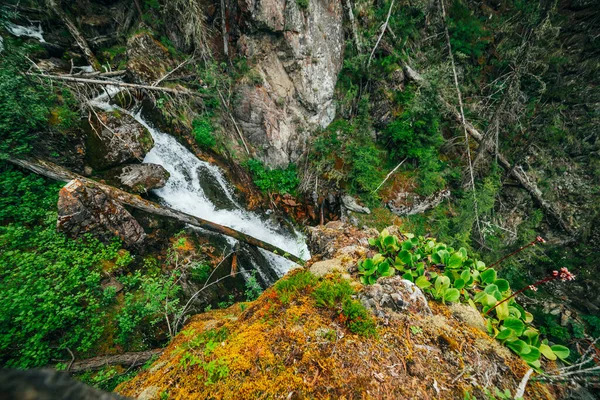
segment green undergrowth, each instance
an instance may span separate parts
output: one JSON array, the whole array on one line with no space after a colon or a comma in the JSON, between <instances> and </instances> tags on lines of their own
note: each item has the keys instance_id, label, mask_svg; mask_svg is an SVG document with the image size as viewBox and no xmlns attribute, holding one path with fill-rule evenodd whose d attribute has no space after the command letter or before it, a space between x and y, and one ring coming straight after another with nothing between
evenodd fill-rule
<instances>
[{"instance_id":1,"label":"green undergrowth","mask_svg":"<svg viewBox=\"0 0 600 400\"><path fill-rule=\"evenodd\" d=\"M351 332L364 336L376 336L376 324L369 312L359 301L353 298L355 291L348 281L339 276L320 279L308 271L303 270L292 274L288 277L277 282L274 286L274 290L278 295L278 299L282 304L287 305L303 294L309 294L317 307L333 311L338 321L344 323Z\"/></svg>"},{"instance_id":2,"label":"green undergrowth","mask_svg":"<svg viewBox=\"0 0 600 400\"><path fill-rule=\"evenodd\" d=\"M278 168L273 169L264 165L260 160L250 159L243 164L250 170L255 184L261 191L271 193L290 194L295 195L299 182L297 171L295 164L290 164L286 169Z\"/></svg>"},{"instance_id":3,"label":"green undergrowth","mask_svg":"<svg viewBox=\"0 0 600 400\"><path fill-rule=\"evenodd\" d=\"M547 360L568 359L570 352L567 347L560 345L549 346L547 339L542 339L539 330L532 325L533 315L525 310L514 298L508 280L499 277L495 269L487 267L485 263L470 256L465 248L455 249L433 238L406 234L402 240L384 229L377 238L371 238L368 243L379 251L374 256L359 262L359 276L363 284L374 284L379 277L392 276L399 273L405 279L409 280L435 299L444 302L464 303L480 311L485 318L488 333L512 350L534 368L541 368L540 358L542 354Z\"/></svg>"}]
</instances>

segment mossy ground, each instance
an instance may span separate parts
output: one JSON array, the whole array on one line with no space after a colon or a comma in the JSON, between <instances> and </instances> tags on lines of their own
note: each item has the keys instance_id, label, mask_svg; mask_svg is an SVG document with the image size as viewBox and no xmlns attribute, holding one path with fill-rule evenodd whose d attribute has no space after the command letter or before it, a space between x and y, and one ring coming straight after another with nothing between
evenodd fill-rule
<instances>
[{"instance_id":1,"label":"mossy ground","mask_svg":"<svg viewBox=\"0 0 600 400\"><path fill-rule=\"evenodd\" d=\"M478 395L483 387L515 390L529 367L484 332L464 326L450 316L447 307L431 303L434 316L404 315L393 321L377 320L376 334L364 336L352 333L343 317L342 304L331 307L318 307L314 293L323 280L298 278L306 271L294 271L281 280L298 283L269 288L258 300L195 316L151 368L117 388L117 392L129 396L138 396L143 392L155 394L155 398L186 399L222 398L227 399L302 398L345 399L372 398L463 398L465 391ZM538 383L529 383L525 398L553 398L546 388ZM339 285L339 277L327 276L325 280Z\"/></svg>"}]
</instances>

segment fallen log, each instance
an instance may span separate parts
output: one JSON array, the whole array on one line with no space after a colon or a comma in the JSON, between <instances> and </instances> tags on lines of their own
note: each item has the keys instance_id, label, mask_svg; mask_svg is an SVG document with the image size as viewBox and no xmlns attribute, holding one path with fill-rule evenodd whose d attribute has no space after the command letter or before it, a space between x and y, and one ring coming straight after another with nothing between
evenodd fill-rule
<instances>
[{"instance_id":1,"label":"fallen log","mask_svg":"<svg viewBox=\"0 0 600 400\"><path fill-rule=\"evenodd\" d=\"M136 352L131 352L114 355L100 356L73 362L67 372L75 373L87 371L93 371L101 369L108 366L121 365L133 368L142 365L155 356L162 354L163 349L155 349L151 350Z\"/></svg>"},{"instance_id":2,"label":"fallen log","mask_svg":"<svg viewBox=\"0 0 600 400\"><path fill-rule=\"evenodd\" d=\"M8 159L9 162L48 178L64 182L69 182L74 179L78 179L88 186L98 188L103 191L111 198L119 203L130 206L139 210L152 214L176 219L182 222L230 237L268 251L286 258L301 265L304 265L304 260L278 247L231 228L179 211L167 206L160 205L119 189L76 174L62 167L47 161L36 159Z\"/></svg>"},{"instance_id":3,"label":"fallen log","mask_svg":"<svg viewBox=\"0 0 600 400\"><path fill-rule=\"evenodd\" d=\"M54 80L58 80L68 82L80 83L93 85L122 87L126 88L139 89L169 93L175 95L201 96L200 94L184 89L166 88L157 86L147 85L128 83L116 81L92 79L81 77L77 77L70 75L56 75L32 73L27 73L27 75Z\"/></svg>"}]
</instances>

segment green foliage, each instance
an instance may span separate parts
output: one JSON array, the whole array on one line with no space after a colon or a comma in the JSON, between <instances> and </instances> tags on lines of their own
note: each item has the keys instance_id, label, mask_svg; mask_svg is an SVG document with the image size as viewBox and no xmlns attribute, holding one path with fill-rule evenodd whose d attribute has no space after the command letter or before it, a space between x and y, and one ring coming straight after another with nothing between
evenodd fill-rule
<instances>
[{"instance_id":1,"label":"green foliage","mask_svg":"<svg viewBox=\"0 0 600 400\"><path fill-rule=\"evenodd\" d=\"M365 115L350 122L340 119L335 121L317 135L313 143L310 157L318 173L340 186L345 188L351 193L371 193L383 178L383 173L381 168L384 157L383 152L377 148L371 137L370 121Z\"/></svg>"},{"instance_id":2,"label":"green foliage","mask_svg":"<svg viewBox=\"0 0 600 400\"><path fill-rule=\"evenodd\" d=\"M246 278L245 287L245 291L246 301L251 301L255 300L262 294L263 290L258 281L256 277L256 271L252 271L251 275Z\"/></svg>"},{"instance_id":3,"label":"green foliage","mask_svg":"<svg viewBox=\"0 0 600 400\"><path fill-rule=\"evenodd\" d=\"M376 325L370 314L360 302L351 298L355 292L347 280L338 276L333 278L322 280L315 288L312 293L312 296L315 300L317 306L336 310L338 316L341 321L345 322L349 330L354 333L364 336L376 336Z\"/></svg>"},{"instance_id":4,"label":"green foliage","mask_svg":"<svg viewBox=\"0 0 600 400\"><path fill-rule=\"evenodd\" d=\"M472 13L467 6L460 0L455 0L452 4L448 11L449 16L448 21L448 27L450 35L450 40L453 52L459 55L469 56L476 59L482 56L490 42L488 38L489 34L485 29L481 20Z\"/></svg>"},{"instance_id":5,"label":"green foliage","mask_svg":"<svg viewBox=\"0 0 600 400\"><path fill-rule=\"evenodd\" d=\"M153 326L181 312L178 296L182 288L178 284L177 279L181 272L176 270L166 274L158 272L154 275L141 275L139 271L124 280L130 290L125 294L123 307L119 311L116 317L118 328L115 342L130 349L138 341L142 341L140 326Z\"/></svg>"},{"instance_id":6,"label":"green foliage","mask_svg":"<svg viewBox=\"0 0 600 400\"><path fill-rule=\"evenodd\" d=\"M183 335L190 338L179 351L183 352L179 362L181 366L187 369L196 366L203 370L203 374L198 375L198 379L204 379L204 385L211 385L228 376L229 369L225 362L221 359L209 360L210 356L219 345L226 340L229 335L229 331L225 327L217 329L210 330L197 335L194 330L183 331Z\"/></svg>"},{"instance_id":7,"label":"green foliage","mask_svg":"<svg viewBox=\"0 0 600 400\"><path fill-rule=\"evenodd\" d=\"M308 9L310 2L309 4L309 0L296 0L296 3L300 9L304 10Z\"/></svg>"},{"instance_id":8,"label":"green foliage","mask_svg":"<svg viewBox=\"0 0 600 400\"><path fill-rule=\"evenodd\" d=\"M209 149L214 147L216 145L216 141L213 135L214 130L211 121L207 117L203 117L194 119L192 123L192 132L197 143L201 147Z\"/></svg>"},{"instance_id":9,"label":"green foliage","mask_svg":"<svg viewBox=\"0 0 600 400\"><path fill-rule=\"evenodd\" d=\"M299 184L299 180L295 164L291 164L285 169L271 169L265 166L260 160L250 159L245 164L252 174L254 182L259 189L265 192L274 192L283 194L288 193L294 195Z\"/></svg>"},{"instance_id":10,"label":"green foliage","mask_svg":"<svg viewBox=\"0 0 600 400\"><path fill-rule=\"evenodd\" d=\"M312 288L317 282L317 278L308 271L301 271L292 275L285 279L277 281L274 285L274 288L278 295L280 300L284 304L289 303L292 299L296 297L297 293L301 292L309 288Z\"/></svg>"},{"instance_id":11,"label":"green foliage","mask_svg":"<svg viewBox=\"0 0 600 400\"><path fill-rule=\"evenodd\" d=\"M382 138L392 158L396 162L406 159L415 164L419 180L417 192L426 196L444 188L446 184L444 177L447 173L445 164L440 161L440 149L444 142L440 127L440 110L437 99L436 89L427 86L417 91L413 88L409 88L403 93L398 94L396 99L403 107L403 113L391 122L384 130Z\"/></svg>"},{"instance_id":12,"label":"green foliage","mask_svg":"<svg viewBox=\"0 0 600 400\"><path fill-rule=\"evenodd\" d=\"M73 240L56 231L56 212L52 211L57 201L58 185L48 183L35 175L25 174L7 165L0 164L0 272L0 302L11 306L0 308L0 362L5 365L24 368L46 365L52 359L61 359L68 355L66 348L79 353L85 353L94 347L105 329L105 307L113 301L115 294L114 289L103 290L100 284L102 278L101 271L103 262L118 259L119 242L105 245L90 237L80 240Z\"/></svg>"},{"instance_id":13,"label":"green foliage","mask_svg":"<svg viewBox=\"0 0 600 400\"><path fill-rule=\"evenodd\" d=\"M51 90L37 82L32 81L21 73L29 67L23 54L32 49L27 46L18 47L14 41L7 38L4 42L5 49L0 58L0 159L27 153L30 151L32 143L41 130L48 129L48 120L55 97Z\"/></svg>"},{"instance_id":14,"label":"green foliage","mask_svg":"<svg viewBox=\"0 0 600 400\"><path fill-rule=\"evenodd\" d=\"M374 270L378 271L377 266L384 264L391 266L406 279L413 282L426 293L443 302L464 302L481 311L486 318L489 333L519 355L533 367L539 368L541 355L553 361L557 358L566 359L569 355L569 349L563 346L549 346L546 341L540 339L540 332L530 325L534 316L522 308L511 295L509 281L499 278L495 269L487 268L484 263L469 256L468 251L464 248L455 249L431 238L406 234L406 239L402 242L396 235L391 235L384 229L378 237L370 239L369 244L381 252L359 263L359 273L364 284L371 284L377 281Z\"/></svg>"}]
</instances>

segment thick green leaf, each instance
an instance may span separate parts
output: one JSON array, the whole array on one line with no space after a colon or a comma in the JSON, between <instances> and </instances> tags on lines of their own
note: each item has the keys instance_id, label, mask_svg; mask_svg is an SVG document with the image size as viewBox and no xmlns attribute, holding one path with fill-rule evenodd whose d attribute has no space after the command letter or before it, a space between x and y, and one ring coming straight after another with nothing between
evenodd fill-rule
<instances>
[{"instance_id":1,"label":"thick green leaf","mask_svg":"<svg viewBox=\"0 0 600 400\"><path fill-rule=\"evenodd\" d=\"M506 302L500 304L495 308L496 314L499 320L504 320L510 317L508 303Z\"/></svg>"},{"instance_id":2,"label":"thick green leaf","mask_svg":"<svg viewBox=\"0 0 600 400\"><path fill-rule=\"evenodd\" d=\"M425 275L421 275L423 276L419 276L416 280L415 283L419 288L424 289L425 289L431 286L432 285Z\"/></svg>"},{"instance_id":3,"label":"thick green leaf","mask_svg":"<svg viewBox=\"0 0 600 400\"><path fill-rule=\"evenodd\" d=\"M369 277L368 275L368 281L370 285L371 283L371 285L375 283L376 283L377 279L378 278L374 275L370 275Z\"/></svg>"},{"instance_id":4,"label":"thick green leaf","mask_svg":"<svg viewBox=\"0 0 600 400\"><path fill-rule=\"evenodd\" d=\"M369 245L373 246L377 246L378 244L378 240L374 238L369 238L368 241Z\"/></svg>"},{"instance_id":5,"label":"thick green leaf","mask_svg":"<svg viewBox=\"0 0 600 400\"><path fill-rule=\"evenodd\" d=\"M552 345L551 348L555 355L559 358L563 360L564 360L568 358L570 354L570 350L566 347L561 345Z\"/></svg>"},{"instance_id":6,"label":"thick green leaf","mask_svg":"<svg viewBox=\"0 0 600 400\"><path fill-rule=\"evenodd\" d=\"M445 291L445 292L443 297L444 301L452 302L456 302L459 300L460 296L460 292L458 289L454 288L450 288Z\"/></svg>"},{"instance_id":7,"label":"thick green leaf","mask_svg":"<svg viewBox=\"0 0 600 400\"><path fill-rule=\"evenodd\" d=\"M521 340L516 340L511 342L507 342L506 345L508 347L516 353L522 356L530 353L532 348L528 344Z\"/></svg>"},{"instance_id":8,"label":"thick green leaf","mask_svg":"<svg viewBox=\"0 0 600 400\"><path fill-rule=\"evenodd\" d=\"M511 337L514 337L514 331L511 331L513 330L507 328L501 331L496 335L496 339L500 341L503 341Z\"/></svg>"},{"instance_id":9,"label":"thick green leaf","mask_svg":"<svg viewBox=\"0 0 600 400\"><path fill-rule=\"evenodd\" d=\"M538 348L530 346L528 346L530 350L529 352L525 354L521 353L519 355L528 363L533 363L539 360L541 354Z\"/></svg>"},{"instance_id":10,"label":"thick green leaf","mask_svg":"<svg viewBox=\"0 0 600 400\"><path fill-rule=\"evenodd\" d=\"M459 278L454 283L455 288L461 290L459 289L463 289L465 285L465 283L463 279Z\"/></svg>"},{"instance_id":11,"label":"thick green leaf","mask_svg":"<svg viewBox=\"0 0 600 400\"><path fill-rule=\"evenodd\" d=\"M486 264L485 263L481 261L477 261L476 263L476 267L478 271L482 271L485 270L486 266Z\"/></svg>"},{"instance_id":12,"label":"thick green leaf","mask_svg":"<svg viewBox=\"0 0 600 400\"><path fill-rule=\"evenodd\" d=\"M405 272L407 273L403 274L402 278L406 280L408 280L412 282L414 282L414 279L411 273L409 272Z\"/></svg>"},{"instance_id":13,"label":"thick green leaf","mask_svg":"<svg viewBox=\"0 0 600 400\"><path fill-rule=\"evenodd\" d=\"M552 351L551 347L546 344L540 344L539 351L540 349L541 354L542 354L548 359L553 361L557 359L557 355Z\"/></svg>"},{"instance_id":14,"label":"thick green leaf","mask_svg":"<svg viewBox=\"0 0 600 400\"><path fill-rule=\"evenodd\" d=\"M510 287L508 281L504 279L496 279L494 282L495 285L497 285L499 291L502 292L508 291Z\"/></svg>"},{"instance_id":15,"label":"thick green leaf","mask_svg":"<svg viewBox=\"0 0 600 400\"><path fill-rule=\"evenodd\" d=\"M461 280L462 278L464 282L467 283L469 282L471 278L471 274L469 270L463 270L461 274Z\"/></svg>"},{"instance_id":16,"label":"thick green leaf","mask_svg":"<svg viewBox=\"0 0 600 400\"><path fill-rule=\"evenodd\" d=\"M457 269L461 267L463 262L462 255L459 253L454 253L449 259L447 264L446 265L447 268L453 269Z\"/></svg>"},{"instance_id":17,"label":"thick green leaf","mask_svg":"<svg viewBox=\"0 0 600 400\"><path fill-rule=\"evenodd\" d=\"M503 326L511 329L515 332L517 336L522 336L520 335L524 332L525 324L519 319L511 317L510 317L505 320L504 321Z\"/></svg>"},{"instance_id":18,"label":"thick green leaf","mask_svg":"<svg viewBox=\"0 0 600 400\"><path fill-rule=\"evenodd\" d=\"M406 250L403 250L399 252L397 258L399 258L402 263L406 265L411 266L413 265L412 260L412 256L410 252Z\"/></svg>"},{"instance_id":19,"label":"thick green leaf","mask_svg":"<svg viewBox=\"0 0 600 400\"><path fill-rule=\"evenodd\" d=\"M493 269L488 269L482 272L481 272L480 276L481 282L486 283L484 284L489 284L493 283L496 279L496 271Z\"/></svg>"}]
</instances>

